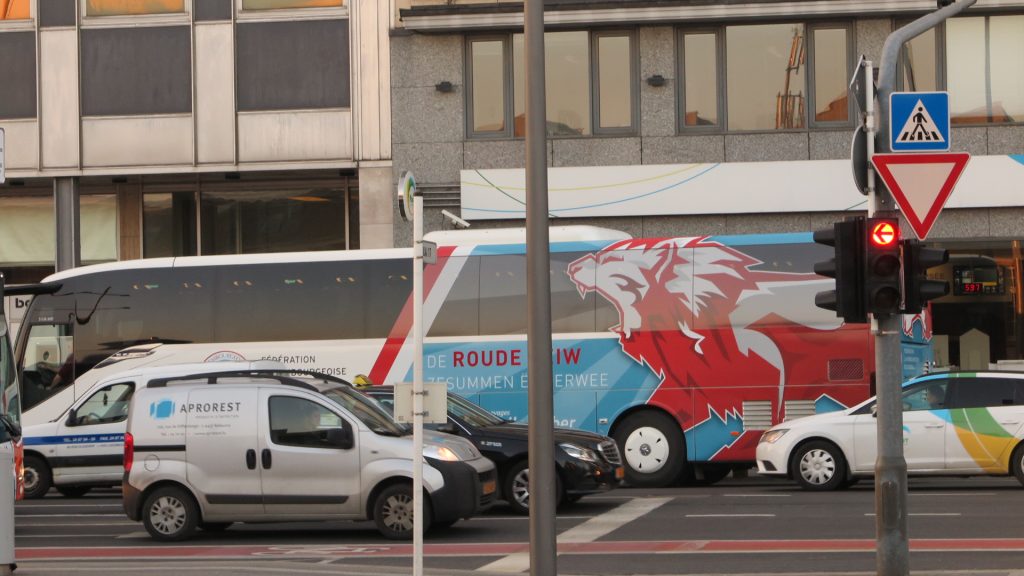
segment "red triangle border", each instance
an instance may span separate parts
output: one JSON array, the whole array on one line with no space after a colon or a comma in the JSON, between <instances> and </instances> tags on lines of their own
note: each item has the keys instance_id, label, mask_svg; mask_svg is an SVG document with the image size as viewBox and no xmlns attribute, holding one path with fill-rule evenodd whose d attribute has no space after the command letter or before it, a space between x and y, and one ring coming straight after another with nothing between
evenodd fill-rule
<instances>
[{"instance_id":1,"label":"red triangle border","mask_svg":"<svg viewBox=\"0 0 1024 576\"><path fill-rule=\"evenodd\" d=\"M970 153L957 152L953 153L902 153L876 154L872 156L872 163L894 198L919 239L924 240L932 227L964 171L970 158ZM953 164L953 167L928 212L923 218L919 217L893 175L890 166L899 164Z\"/></svg>"}]
</instances>

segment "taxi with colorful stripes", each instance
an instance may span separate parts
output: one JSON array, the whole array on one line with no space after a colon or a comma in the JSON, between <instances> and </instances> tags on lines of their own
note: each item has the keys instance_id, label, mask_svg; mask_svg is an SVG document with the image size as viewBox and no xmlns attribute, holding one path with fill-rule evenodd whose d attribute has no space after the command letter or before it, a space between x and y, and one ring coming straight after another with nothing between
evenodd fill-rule
<instances>
[{"instance_id":1,"label":"taxi with colorful stripes","mask_svg":"<svg viewBox=\"0 0 1024 576\"><path fill-rule=\"evenodd\" d=\"M930 373L907 381L902 389L904 454L909 476L932 476L1013 475L1024 485L1024 373L999 371L973 372ZM791 478L807 490L832 490L848 487L859 480L873 475L877 451L875 397L852 408L788 421L771 428L762 435L756 451L758 472L763 475Z\"/></svg>"}]
</instances>

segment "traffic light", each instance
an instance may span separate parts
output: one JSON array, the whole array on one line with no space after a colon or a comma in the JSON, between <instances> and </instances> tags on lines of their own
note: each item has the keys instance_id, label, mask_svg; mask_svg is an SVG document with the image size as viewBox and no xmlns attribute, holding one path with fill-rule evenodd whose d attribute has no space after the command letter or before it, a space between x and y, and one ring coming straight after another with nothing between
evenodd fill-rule
<instances>
[{"instance_id":1,"label":"traffic light","mask_svg":"<svg viewBox=\"0 0 1024 576\"><path fill-rule=\"evenodd\" d=\"M900 312L901 298L901 264L898 220L894 218L866 218L864 228L864 285L865 311L876 315L893 314Z\"/></svg>"},{"instance_id":2,"label":"traffic light","mask_svg":"<svg viewBox=\"0 0 1024 576\"><path fill-rule=\"evenodd\" d=\"M927 279L927 269L948 262L949 257L948 250L924 247L918 240L905 240L901 241L903 256L904 302L903 312L912 314L920 312L929 300L942 297L949 293L949 285L947 281Z\"/></svg>"},{"instance_id":3,"label":"traffic light","mask_svg":"<svg viewBox=\"0 0 1024 576\"><path fill-rule=\"evenodd\" d=\"M813 270L818 274L836 279L835 289L817 293L815 297L815 306L834 311L848 323L863 323L867 322L863 293L864 217L858 217L835 223L832 228L815 231L813 235L814 242L834 247L834 257L828 260L816 263Z\"/></svg>"}]
</instances>

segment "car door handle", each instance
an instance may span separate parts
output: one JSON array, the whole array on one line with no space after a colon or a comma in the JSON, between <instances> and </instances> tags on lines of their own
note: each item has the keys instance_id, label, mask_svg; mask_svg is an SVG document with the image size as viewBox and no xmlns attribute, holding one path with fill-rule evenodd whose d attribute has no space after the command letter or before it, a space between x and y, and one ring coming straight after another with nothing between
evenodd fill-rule
<instances>
[{"instance_id":1,"label":"car door handle","mask_svg":"<svg viewBox=\"0 0 1024 576\"><path fill-rule=\"evenodd\" d=\"M1001 421L1000 424L1002 425L1011 426L1015 426L1019 424L1019 421Z\"/></svg>"},{"instance_id":2,"label":"car door handle","mask_svg":"<svg viewBox=\"0 0 1024 576\"><path fill-rule=\"evenodd\" d=\"M271 469L271 451L266 448L262 450L261 455L262 467L265 469Z\"/></svg>"},{"instance_id":3,"label":"car door handle","mask_svg":"<svg viewBox=\"0 0 1024 576\"><path fill-rule=\"evenodd\" d=\"M945 425L943 424L931 424L923 426L927 429L940 429L945 427Z\"/></svg>"},{"instance_id":4,"label":"car door handle","mask_svg":"<svg viewBox=\"0 0 1024 576\"><path fill-rule=\"evenodd\" d=\"M248 449L246 452L246 464L248 469L253 470L256 468L256 453L255 449Z\"/></svg>"}]
</instances>

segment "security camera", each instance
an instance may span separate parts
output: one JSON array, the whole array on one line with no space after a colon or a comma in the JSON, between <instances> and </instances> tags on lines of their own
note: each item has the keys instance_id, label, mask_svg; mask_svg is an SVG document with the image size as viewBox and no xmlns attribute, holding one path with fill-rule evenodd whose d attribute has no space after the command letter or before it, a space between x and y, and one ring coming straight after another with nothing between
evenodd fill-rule
<instances>
[{"instance_id":1,"label":"security camera","mask_svg":"<svg viewBox=\"0 0 1024 576\"><path fill-rule=\"evenodd\" d=\"M457 228L469 228L471 224L458 216L446 210L442 210L441 214L448 220Z\"/></svg>"}]
</instances>

